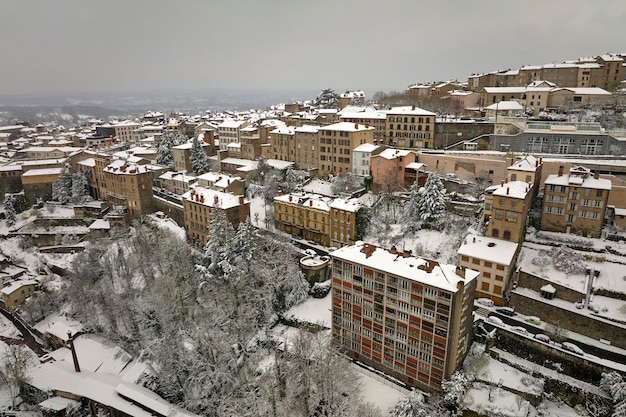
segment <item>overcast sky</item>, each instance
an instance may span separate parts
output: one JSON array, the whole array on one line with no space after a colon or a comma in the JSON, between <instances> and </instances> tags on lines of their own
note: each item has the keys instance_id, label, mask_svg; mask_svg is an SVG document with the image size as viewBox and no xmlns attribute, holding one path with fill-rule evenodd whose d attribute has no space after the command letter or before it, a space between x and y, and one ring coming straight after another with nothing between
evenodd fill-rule
<instances>
[{"instance_id":1,"label":"overcast sky","mask_svg":"<svg viewBox=\"0 0 626 417\"><path fill-rule=\"evenodd\" d=\"M411 83L453 79L466 80L471 73L556 62L609 52L626 52L626 1L622 0L407 0L204 0L0 0L0 93L120 91L215 87L242 88L319 89L330 87L336 90L363 89L371 96L375 90L402 90Z\"/></svg>"}]
</instances>

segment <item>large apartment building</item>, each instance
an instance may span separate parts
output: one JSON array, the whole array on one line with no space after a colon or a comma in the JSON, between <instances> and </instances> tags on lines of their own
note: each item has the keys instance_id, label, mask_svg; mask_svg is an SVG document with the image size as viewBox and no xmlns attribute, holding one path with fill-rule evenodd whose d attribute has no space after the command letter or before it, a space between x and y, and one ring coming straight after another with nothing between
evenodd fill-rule
<instances>
[{"instance_id":1,"label":"large apartment building","mask_svg":"<svg viewBox=\"0 0 626 417\"><path fill-rule=\"evenodd\" d=\"M249 121L245 120L227 119L218 125L219 146L219 150L224 151L228 150L228 145L232 143L240 143L240 130L245 127L247 127L250 123Z\"/></svg>"},{"instance_id":2,"label":"large apartment building","mask_svg":"<svg viewBox=\"0 0 626 417\"><path fill-rule=\"evenodd\" d=\"M484 211L484 218L487 224L486 236L518 243L522 241L525 234L527 214L530 209L533 197L532 184L521 181L502 181L499 185L488 187L485 192Z\"/></svg>"},{"instance_id":3,"label":"large apartment building","mask_svg":"<svg viewBox=\"0 0 626 417\"><path fill-rule=\"evenodd\" d=\"M270 154L272 159L294 162L295 160L295 126L280 126L270 132L270 143L271 149Z\"/></svg>"},{"instance_id":4,"label":"large apartment building","mask_svg":"<svg viewBox=\"0 0 626 417\"><path fill-rule=\"evenodd\" d=\"M353 244L358 238L358 213L360 206L356 199L334 199L316 194L304 193L296 193L292 194L281 195L274 198L274 224L277 229L320 244L325 246L340 247Z\"/></svg>"},{"instance_id":5,"label":"large apartment building","mask_svg":"<svg viewBox=\"0 0 626 417\"><path fill-rule=\"evenodd\" d=\"M548 176L544 184L544 193L541 223L541 229L556 232L581 234L596 238L600 236L603 223L605 219L607 204L612 185L611 181L607 179L601 179L597 170L594 176L589 169L581 166L575 166L570 169L569 174L564 174L562 165L557 175Z\"/></svg>"},{"instance_id":6,"label":"large apartment building","mask_svg":"<svg viewBox=\"0 0 626 417\"><path fill-rule=\"evenodd\" d=\"M374 143L374 127L345 122L340 122L333 124L324 126L319 129L319 177L325 177L330 174L335 175L345 174L352 171L352 150L362 144L367 143Z\"/></svg>"},{"instance_id":7,"label":"large apartment building","mask_svg":"<svg viewBox=\"0 0 626 417\"><path fill-rule=\"evenodd\" d=\"M153 172L146 160L134 162L135 158L113 160L108 164L106 158L95 157L95 166L100 198L106 200L111 206L110 216L117 215L120 221L138 217L151 211L153 194L152 189L152 178Z\"/></svg>"},{"instance_id":8,"label":"large apartment building","mask_svg":"<svg viewBox=\"0 0 626 417\"><path fill-rule=\"evenodd\" d=\"M460 367L471 342L472 310L477 275L476 271L448 265L382 248L366 243L359 243L332 252L332 337L353 359L361 361L399 379L408 385L430 390L440 391L442 380L447 379Z\"/></svg>"},{"instance_id":9,"label":"large apartment building","mask_svg":"<svg viewBox=\"0 0 626 417\"><path fill-rule=\"evenodd\" d=\"M366 126L372 126L375 128L374 135L374 143L379 144L384 144L386 135L386 118L387 120L386 112L381 110L367 109L363 111L355 111L342 113L340 117L340 121L362 124Z\"/></svg>"},{"instance_id":10,"label":"large apartment building","mask_svg":"<svg viewBox=\"0 0 626 417\"><path fill-rule=\"evenodd\" d=\"M386 111L386 137L388 145L402 148L415 149L432 149L433 147L436 114L414 106L405 106L401 107L395 107L390 110Z\"/></svg>"}]
</instances>

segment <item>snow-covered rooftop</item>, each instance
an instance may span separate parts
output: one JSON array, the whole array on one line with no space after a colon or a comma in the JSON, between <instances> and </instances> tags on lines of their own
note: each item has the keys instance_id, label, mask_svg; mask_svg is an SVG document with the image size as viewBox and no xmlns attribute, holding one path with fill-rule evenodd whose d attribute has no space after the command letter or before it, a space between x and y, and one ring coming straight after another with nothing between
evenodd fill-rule
<instances>
[{"instance_id":1,"label":"snow-covered rooftop","mask_svg":"<svg viewBox=\"0 0 626 417\"><path fill-rule=\"evenodd\" d=\"M590 175L580 175L570 171L570 174L559 175L557 174L549 175L545 181L545 185L558 185L567 186L572 185L584 188L596 189L611 190L612 186L611 180L599 178L597 179Z\"/></svg>"},{"instance_id":2,"label":"snow-covered rooftop","mask_svg":"<svg viewBox=\"0 0 626 417\"><path fill-rule=\"evenodd\" d=\"M454 292L458 291L457 284L469 282L478 276L478 272L471 270L465 270L465 279L457 274L456 266L448 264L441 264L435 261L412 256L406 256L400 253L362 242L357 242L356 244L338 249L329 255L334 259L339 259L379 270L416 281L426 285L442 289L446 291Z\"/></svg>"},{"instance_id":3,"label":"snow-covered rooftop","mask_svg":"<svg viewBox=\"0 0 626 417\"><path fill-rule=\"evenodd\" d=\"M469 234L464 240L458 250L458 254L464 256L504 265L509 265L518 249L519 244L512 242L475 235Z\"/></svg>"},{"instance_id":4,"label":"snow-covered rooftop","mask_svg":"<svg viewBox=\"0 0 626 417\"><path fill-rule=\"evenodd\" d=\"M521 199L525 199L528 193L532 189L532 184L527 183L522 181L511 181L503 184L495 185L488 188L493 191L493 195L496 196L516 198Z\"/></svg>"},{"instance_id":5,"label":"snow-covered rooftop","mask_svg":"<svg viewBox=\"0 0 626 417\"><path fill-rule=\"evenodd\" d=\"M229 193L225 193L218 191L198 186L192 186L191 190L183 194L182 197L184 200L208 206L209 207L215 207L223 209L227 209L241 205L240 197L243 198L243 196L237 196ZM250 202L244 199L244 204Z\"/></svg>"},{"instance_id":6,"label":"snow-covered rooftop","mask_svg":"<svg viewBox=\"0 0 626 417\"><path fill-rule=\"evenodd\" d=\"M366 143L360 145L353 149L353 152L372 152L380 147L380 145Z\"/></svg>"},{"instance_id":7,"label":"snow-covered rooftop","mask_svg":"<svg viewBox=\"0 0 626 417\"><path fill-rule=\"evenodd\" d=\"M507 168L509 170L535 172L539 163L539 159L531 155L527 155L526 157L521 160L516 162L512 165Z\"/></svg>"},{"instance_id":8,"label":"snow-covered rooftop","mask_svg":"<svg viewBox=\"0 0 626 417\"><path fill-rule=\"evenodd\" d=\"M413 106L402 106L398 107L394 107L386 112L389 115L408 115L429 116L436 116L436 114L432 112Z\"/></svg>"},{"instance_id":9,"label":"snow-covered rooftop","mask_svg":"<svg viewBox=\"0 0 626 417\"><path fill-rule=\"evenodd\" d=\"M353 123L354 122L339 122L337 123L321 127L320 130L330 131L334 131L355 132L359 131L376 130L373 126L366 127L365 125Z\"/></svg>"},{"instance_id":10,"label":"snow-covered rooftop","mask_svg":"<svg viewBox=\"0 0 626 417\"><path fill-rule=\"evenodd\" d=\"M408 150L398 149L389 148L382 151L382 152L375 156L381 157L389 160L394 159L399 157L403 157L407 156L412 153L412 152Z\"/></svg>"}]
</instances>

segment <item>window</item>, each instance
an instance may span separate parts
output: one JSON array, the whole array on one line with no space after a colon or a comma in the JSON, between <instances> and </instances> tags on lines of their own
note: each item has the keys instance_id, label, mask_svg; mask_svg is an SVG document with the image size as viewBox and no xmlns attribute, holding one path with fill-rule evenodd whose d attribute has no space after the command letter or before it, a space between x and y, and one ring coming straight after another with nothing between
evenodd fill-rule
<instances>
[{"instance_id":1,"label":"window","mask_svg":"<svg viewBox=\"0 0 626 417\"><path fill-rule=\"evenodd\" d=\"M504 211L500 209L496 209L495 212L495 219L498 220L502 220L504 215Z\"/></svg>"},{"instance_id":2,"label":"window","mask_svg":"<svg viewBox=\"0 0 626 417\"><path fill-rule=\"evenodd\" d=\"M489 283L487 282L483 282L481 285L481 290L485 291L489 291Z\"/></svg>"},{"instance_id":3,"label":"window","mask_svg":"<svg viewBox=\"0 0 626 417\"><path fill-rule=\"evenodd\" d=\"M517 222L518 217L518 213L510 211L507 211L506 214L506 221L509 222Z\"/></svg>"},{"instance_id":4,"label":"window","mask_svg":"<svg viewBox=\"0 0 626 417\"><path fill-rule=\"evenodd\" d=\"M503 239L507 240L511 239L511 232L509 231L504 231L503 235Z\"/></svg>"},{"instance_id":5,"label":"window","mask_svg":"<svg viewBox=\"0 0 626 417\"><path fill-rule=\"evenodd\" d=\"M493 229L492 232L492 236L494 237L498 237L499 235L499 230L497 229Z\"/></svg>"},{"instance_id":6,"label":"window","mask_svg":"<svg viewBox=\"0 0 626 417\"><path fill-rule=\"evenodd\" d=\"M494 293L497 294L502 294L502 287L497 285L495 285L494 288Z\"/></svg>"}]
</instances>

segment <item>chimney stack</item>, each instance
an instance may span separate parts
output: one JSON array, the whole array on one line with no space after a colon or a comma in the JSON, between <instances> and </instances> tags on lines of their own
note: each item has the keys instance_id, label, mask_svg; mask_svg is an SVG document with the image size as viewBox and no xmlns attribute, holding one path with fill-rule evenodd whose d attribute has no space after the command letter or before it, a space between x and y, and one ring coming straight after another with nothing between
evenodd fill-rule
<instances>
[{"instance_id":1,"label":"chimney stack","mask_svg":"<svg viewBox=\"0 0 626 417\"><path fill-rule=\"evenodd\" d=\"M74 339L70 331L67 332L68 338L68 345L71 351L74 367L76 373L81 372L76 352L74 344Z\"/></svg>"},{"instance_id":2,"label":"chimney stack","mask_svg":"<svg viewBox=\"0 0 626 417\"><path fill-rule=\"evenodd\" d=\"M597 179L599 179L599 170L596 170L594 174L594 178Z\"/></svg>"},{"instance_id":3,"label":"chimney stack","mask_svg":"<svg viewBox=\"0 0 626 417\"><path fill-rule=\"evenodd\" d=\"M501 181L501 187L503 187L505 183L504 179L502 180Z\"/></svg>"},{"instance_id":4,"label":"chimney stack","mask_svg":"<svg viewBox=\"0 0 626 417\"><path fill-rule=\"evenodd\" d=\"M214 205L217 206L219 202L219 198L216 194L214 197Z\"/></svg>"},{"instance_id":5,"label":"chimney stack","mask_svg":"<svg viewBox=\"0 0 626 417\"><path fill-rule=\"evenodd\" d=\"M510 188L508 187L507 186L506 193L508 196L509 194Z\"/></svg>"},{"instance_id":6,"label":"chimney stack","mask_svg":"<svg viewBox=\"0 0 626 417\"><path fill-rule=\"evenodd\" d=\"M558 176L562 176L563 175L564 167L563 165L560 165L558 171Z\"/></svg>"},{"instance_id":7,"label":"chimney stack","mask_svg":"<svg viewBox=\"0 0 626 417\"><path fill-rule=\"evenodd\" d=\"M313 205L313 201L311 200L309 200L309 206L312 207Z\"/></svg>"},{"instance_id":8,"label":"chimney stack","mask_svg":"<svg viewBox=\"0 0 626 417\"><path fill-rule=\"evenodd\" d=\"M244 196L239 196L239 204L242 205L244 204Z\"/></svg>"}]
</instances>

